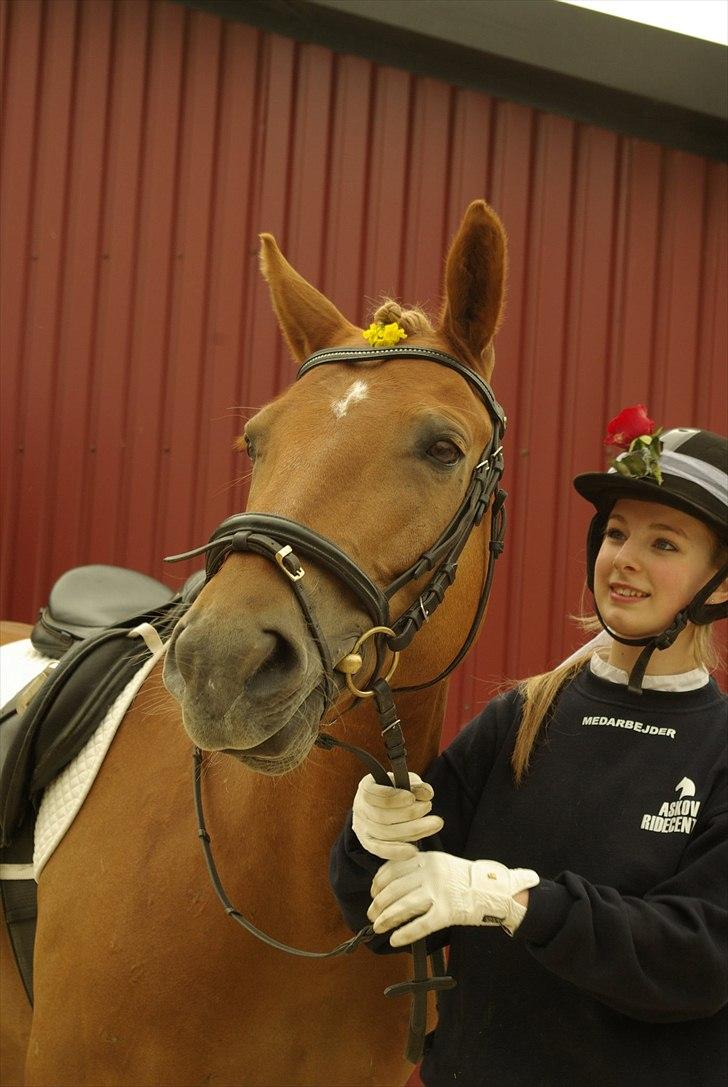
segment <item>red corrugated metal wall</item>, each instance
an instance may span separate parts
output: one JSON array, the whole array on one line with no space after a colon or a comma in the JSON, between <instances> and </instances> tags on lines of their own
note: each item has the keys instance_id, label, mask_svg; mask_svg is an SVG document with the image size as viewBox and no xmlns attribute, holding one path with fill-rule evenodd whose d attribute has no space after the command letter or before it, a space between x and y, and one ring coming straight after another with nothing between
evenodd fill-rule
<instances>
[{"instance_id":1,"label":"red corrugated metal wall","mask_svg":"<svg viewBox=\"0 0 728 1087\"><path fill-rule=\"evenodd\" d=\"M726 428L726 166L473 92L228 22L159 0L21 0L2 5L2 171L3 585L6 616L30 620L58 573L90 561L121 563L171 580L159 557L203 540L218 521L244 504L244 466L230 448L242 417L288 383L294 371L278 337L257 265L257 231L274 231L293 263L355 321L364 321L367 300L387 291L409 301L437 304L445 246L469 200L484 194L499 211L510 234L511 269L507 320L500 335L494 384L511 420L508 441L509 532L485 635L452 687L449 730L483 704L495 681L543 669L577 641L566 615L579 607L587 507L570 492L571 475L604 462L600 440L604 421L624 404L643 400L659 422Z\"/></svg>"}]
</instances>

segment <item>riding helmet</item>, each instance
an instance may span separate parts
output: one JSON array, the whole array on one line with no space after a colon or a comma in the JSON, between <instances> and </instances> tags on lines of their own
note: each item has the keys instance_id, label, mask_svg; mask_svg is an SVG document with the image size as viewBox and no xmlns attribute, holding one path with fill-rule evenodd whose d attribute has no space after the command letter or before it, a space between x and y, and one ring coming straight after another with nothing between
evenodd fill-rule
<instances>
[{"instance_id":1,"label":"riding helmet","mask_svg":"<svg viewBox=\"0 0 728 1087\"><path fill-rule=\"evenodd\" d=\"M614 466L606 472L581 474L574 479L575 489L597 508L587 536L587 584L593 594L595 564L611 509L618 499L627 498L657 502L685 512L707 524L724 544L728 543L728 439L705 429L673 428L660 434L661 450L659 455L660 481L649 475L638 477L622 474ZM607 627L597 608L597 615L608 633L623 644L646 646L630 677L630 690L641 690L641 681L651 653L656 649L669 648L688 621L701 625L728 616L728 602L709 605L704 602L728 575L728 563L725 563L677 616L667 629L654 637L639 639L624 639ZM625 450L615 461L624 461L630 454Z\"/></svg>"}]
</instances>

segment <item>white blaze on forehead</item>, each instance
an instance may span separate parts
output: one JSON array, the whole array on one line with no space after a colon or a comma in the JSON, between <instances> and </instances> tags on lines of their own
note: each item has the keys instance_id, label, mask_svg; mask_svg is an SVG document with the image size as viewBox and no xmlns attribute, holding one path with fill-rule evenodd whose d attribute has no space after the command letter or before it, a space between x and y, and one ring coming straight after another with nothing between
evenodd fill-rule
<instances>
[{"instance_id":1,"label":"white blaze on forehead","mask_svg":"<svg viewBox=\"0 0 728 1087\"><path fill-rule=\"evenodd\" d=\"M350 405L363 400L367 398L368 392L368 387L365 381L359 379L352 384L346 394L340 399L332 402L332 412L337 419L344 417L347 413Z\"/></svg>"}]
</instances>

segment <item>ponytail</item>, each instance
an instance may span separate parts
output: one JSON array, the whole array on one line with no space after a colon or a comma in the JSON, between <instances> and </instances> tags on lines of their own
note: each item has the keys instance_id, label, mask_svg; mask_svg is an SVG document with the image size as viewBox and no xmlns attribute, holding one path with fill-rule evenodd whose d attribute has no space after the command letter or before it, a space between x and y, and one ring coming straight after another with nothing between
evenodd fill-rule
<instances>
[{"instance_id":1,"label":"ponytail","mask_svg":"<svg viewBox=\"0 0 728 1087\"><path fill-rule=\"evenodd\" d=\"M532 752L542 727L548 718L562 688L573 679L590 659L593 647L589 646L584 652L548 672L530 677L517 685L522 697L522 716L511 760L516 785L521 784L528 771Z\"/></svg>"}]
</instances>

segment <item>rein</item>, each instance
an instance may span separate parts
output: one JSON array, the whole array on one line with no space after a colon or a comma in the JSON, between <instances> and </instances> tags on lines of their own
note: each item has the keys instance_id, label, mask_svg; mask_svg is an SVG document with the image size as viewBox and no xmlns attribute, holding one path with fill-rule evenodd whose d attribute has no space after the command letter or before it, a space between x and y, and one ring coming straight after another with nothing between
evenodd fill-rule
<instances>
[{"instance_id":1,"label":"rein","mask_svg":"<svg viewBox=\"0 0 728 1087\"><path fill-rule=\"evenodd\" d=\"M436 677L418 685L396 688L393 693L419 691L440 682L461 662L475 638L486 607L494 573L494 561L502 551L505 526L505 494L498 485L504 468L502 441L507 419L487 382L453 356L434 349L415 347L392 347L384 351L364 348L326 349L316 352L298 369L297 380L318 365L415 356L451 368L466 380L482 401L492 421L492 436L473 470L465 495L456 513L434 544L382 591L355 562L332 541L304 525L276 515L253 513L236 514L223 521L205 545L164 560L172 562L206 554L206 581L212 579L231 552L253 552L275 562L293 590L319 654L324 677L324 706L329 705L339 689L333 672L344 671L347 686L357 699L374 697L384 743L393 771L394 787L409 789L404 739L389 683L399 653L406 648L443 600L456 575L458 562L472 530L480 524L487 509L492 506L488 562L478 605L466 639L455 657ZM352 591L373 622L372 628L360 637L353 651L335 666L303 583L306 571L299 555L326 568ZM199 836L212 885L227 914L254 936L273 948L308 958L326 958L349 953L374 937L371 925L330 951L316 952L294 948L266 935L232 905L218 875L204 818L201 790L202 751L193 749L194 797ZM413 997L406 1057L415 1064L422 1055L426 1029L427 991L452 988L456 982L445 974L444 953L433 956L434 976L428 977L426 941L412 944L414 979L387 987L385 996L409 994ZM392 785L387 772L371 754L322 732L315 743L324 749L341 748L359 756L379 784ZM430 571L434 573L416 601L393 621L390 617L390 599L411 581L418 580ZM376 661L369 691L358 689L351 678L362 668L362 660L356 651L369 637L374 639ZM386 678L380 677L386 648L396 655Z\"/></svg>"}]
</instances>

